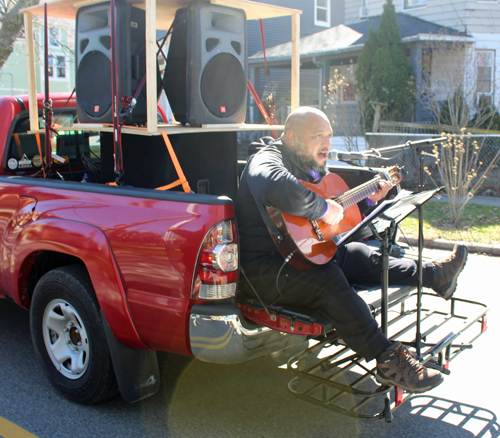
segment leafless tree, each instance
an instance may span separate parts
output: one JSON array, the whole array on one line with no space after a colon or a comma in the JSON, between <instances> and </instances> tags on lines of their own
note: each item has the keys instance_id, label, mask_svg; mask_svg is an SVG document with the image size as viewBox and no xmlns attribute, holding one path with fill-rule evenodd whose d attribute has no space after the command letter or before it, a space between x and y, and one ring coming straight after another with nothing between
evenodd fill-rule
<instances>
[{"instance_id":1,"label":"leafless tree","mask_svg":"<svg viewBox=\"0 0 500 438\"><path fill-rule=\"evenodd\" d=\"M481 153L484 142L480 143L471 137L471 134L462 128L460 134L447 134L443 133L448 139L441 145L435 145L433 148L433 153L436 157L436 165L440 178L441 184L443 184L447 193L453 223L457 224L464 211L466 205L483 184L489 174L495 167L500 158L500 149L488 163L481 161ZM432 177L431 171L426 166L425 171Z\"/></svg>"},{"instance_id":2,"label":"leafless tree","mask_svg":"<svg viewBox=\"0 0 500 438\"><path fill-rule=\"evenodd\" d=\"M23 25L23 16L19 11L23 8L39 3L39 0L0 0L0 69L1 69L13 50L15 41Z\"/></svg>"},{"instance_id":3,"label":"leafless tree","mask_svg":"<svg viewBox=\"0 0 500 438\"><path fill-rule=\"evenodd\" d=\"M347 78L337 67L332 72L328 85L323 87L323 91L325 95L325 110L332 119L333 129L341 135L345 146L348 151L359 151L360 146L358 143L360 132L356 109L359 107L356 105L353 66L351 65L346 68L346 73L351 78Z\"/></svg>"},{"instance_id":4,"label":"leafless tree","mask_svg":"<svg viewBox=\"0 0 500 438\"><path fill-rule=\"evenodd\" d=\"M481 127L488 129L492 123L496 110L493 105L481 98L481 94L478 88L478 76L482 73L476 69L478 56L471 43L457 42L444 36L438 36L423 53L422 67L423 75L423 87L418 91L420 100L425 108L432 114L436 124L441 126L445 130L451 130L458 133L462 127L476 128Z\"/></svg>"},{"instance_id":5,"label":"leafless tree","mask_svg":"<svg viewBox=\"0 0 500 438\"><path fill-rule=\"evenodd\" d=\"M468 131L477 128L490 129L495 116L496 110L492 102L486 100L488 96L482 88L481 81L484 76L484 69L472 44L443 36L439 36L424 53L422 61L423 81L423 89L418 90L420 100L425 108L433 115L436 125L449 139L441 147L435 146L434 153L437 158L434 166L447 193L453 222L457 223L463 213L465 206L479 189L500 159L500 153L496 153L487 163L479 159L485 156L483 149L487 135L478 140L472 138ZM429 176L432 170L426 169Z\"/></svg>"}]
</instances>

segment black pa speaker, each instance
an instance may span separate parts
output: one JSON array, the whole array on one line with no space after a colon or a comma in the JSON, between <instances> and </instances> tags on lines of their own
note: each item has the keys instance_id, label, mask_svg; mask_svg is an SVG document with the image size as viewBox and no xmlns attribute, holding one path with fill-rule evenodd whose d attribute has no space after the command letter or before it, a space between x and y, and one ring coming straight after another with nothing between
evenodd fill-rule
<instances>
[{"instance_id":1,"label":"black pa speaker","mask_svg":"<svg viewBox=\"0 0 500 438\"><path fill-rule=\"evenodd\" d=\"M243 123L246 115L247 66L247 48L246 15L243 10L215 5L205 2L200 2L176 11L163 81L163 86L176 120L184 124L188 123L193 126L200 126L204 124Z\"/></svg>"},{"instance_id":2,"label":"black pa speaker","mask_svg":"<svg viewBox=\"0 0 500 438\"><path fill-rule=\"evenodd\" d=\"M76 87L77 114L80 122L87 123L113 123L112 104L111 67L111 30L110 1L80 8L76 14ZM116 0L116 16L117 78L117 88L119 98L134 96L146 72L145 37L145 12L122 0ZM146 86L144 85L138 97L136 106L131 114L127 119L127 124L144 122L147 118L146 111Z\"/></svg>"}]
</instances>

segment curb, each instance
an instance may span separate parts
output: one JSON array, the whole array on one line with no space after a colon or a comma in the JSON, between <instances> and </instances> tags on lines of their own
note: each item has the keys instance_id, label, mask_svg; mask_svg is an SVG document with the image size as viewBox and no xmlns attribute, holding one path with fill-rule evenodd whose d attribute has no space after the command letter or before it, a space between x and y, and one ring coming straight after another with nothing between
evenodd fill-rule
<instances>
[{"instance_id":1,"label":"curb","mask_svg":"<svg viewBox=\"0 0 500 438\"><path fill-rule=\"evenodd\" d=\"M483 254L500 257L500 245L496 244L484 244L472 242L464 242L452 241L441 239L424 239L424 248L446 250L452 250L456 244L463 244L467 245L470 253L474 253ZM400 236L398 240L399 243L405 243L414 246L418 246L418 238L412 237L406 237Z\"/></svg>"}]
</instances>

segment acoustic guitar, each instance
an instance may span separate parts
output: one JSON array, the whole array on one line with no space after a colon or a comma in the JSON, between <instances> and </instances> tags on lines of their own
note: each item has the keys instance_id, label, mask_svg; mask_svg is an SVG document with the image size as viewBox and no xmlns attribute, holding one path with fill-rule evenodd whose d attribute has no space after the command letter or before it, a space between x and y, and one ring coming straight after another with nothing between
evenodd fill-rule
<instances>
[{"instance_id":1,"label":"acoustic guitar","mask_svg":"<svg viewBox=\"0 0 500 438\"><path fill-rule=\"evenodd\" d=\"M341 177L335 174L327 174L317 183L301 181L304 186L326 199L330 199L339 203L344 211L343 219L337 224L333 226L326 223L321 220L310 220L304 217L292 215L281 211L275 207L268 207L267 212L283 237L283 241L278 241L272 233L270 233L281 255L286 259L292 254L289 264L300 270L306 270L318 265L325 264L333 258L337 249L336 241L338 241L341 235L351 230L361 222L362 218L357 204L377 190L379 181L384 178L394 186L402 180L400 169L396 165L386 169L371 180L354 188L350 189Z\"/></svg>"}]
</instances>

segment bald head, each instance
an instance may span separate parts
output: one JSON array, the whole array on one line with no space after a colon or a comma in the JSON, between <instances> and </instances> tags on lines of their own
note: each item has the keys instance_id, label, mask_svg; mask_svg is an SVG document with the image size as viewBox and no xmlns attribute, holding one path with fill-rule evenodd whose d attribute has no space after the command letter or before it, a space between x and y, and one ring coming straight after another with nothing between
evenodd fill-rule
<instances>
[{"instance_id":1,"label":"bald head","mask_svg":"<svg viewBox=\"0 0 500 438\"><path fill-rule=\"evenodd\" d=\"M302 107L290 113L286 120L284 133L281 138L283 143L289 148L306 167L307 169L316 170L321 172L325 170L326 162L332 134L332 130L331 125L326 115L321 111L315 108L309 107Z\"/></svg>"},{"instance_id":2,"label":"bald head","mask_svg":"<svg viewBox=\"0 0 500 438\"><path fill-rule=\"evenodd\" d=\"M327 116L321 111L315 108L311 107L300 107L289 114L285 122L285 128L284 130L285 134L290 130L294 131L300 135L310 124L319 119L321 119L329 123Z\"/></svg>"}]
</instances>

